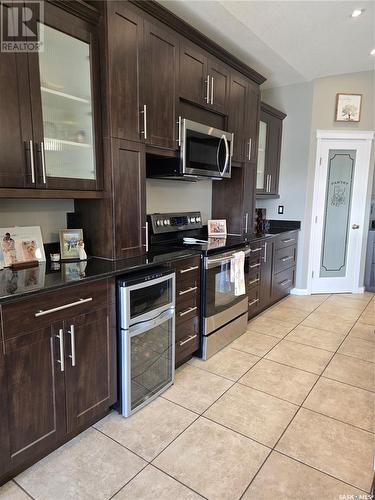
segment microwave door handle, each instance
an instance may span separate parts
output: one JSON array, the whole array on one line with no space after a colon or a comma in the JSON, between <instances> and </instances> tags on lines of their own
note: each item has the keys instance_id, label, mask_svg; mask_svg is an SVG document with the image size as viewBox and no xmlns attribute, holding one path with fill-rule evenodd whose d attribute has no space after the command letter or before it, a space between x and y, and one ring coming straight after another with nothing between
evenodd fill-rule
<instances>
[{"instance_id":1,"label":"microwave door handle","mask_svg":"<svg viewBox=\"0 0 375 500\"><path fill-rule=\"evenodd\" d=\"M222 174L220 168L220 157L219 159L220 149L221 143L223 139L223 137L221 137L218 144L217 149L216 155L216 159L218 171L221 177Z\"/></svg>"},{"instance_id":2,"label":"microwave door handle","mask_svg":"<svg viewBox=\"0 0 375 500\"><path fill-rule=\"evenodd\" d=\"M230 152L229 148L228 141L225 135L223 135L224 145L225 143L226 152L225 161L223 171L221 172L221 176L224 176L227 170L229 164Z\"/></svg>"}]
</instances>

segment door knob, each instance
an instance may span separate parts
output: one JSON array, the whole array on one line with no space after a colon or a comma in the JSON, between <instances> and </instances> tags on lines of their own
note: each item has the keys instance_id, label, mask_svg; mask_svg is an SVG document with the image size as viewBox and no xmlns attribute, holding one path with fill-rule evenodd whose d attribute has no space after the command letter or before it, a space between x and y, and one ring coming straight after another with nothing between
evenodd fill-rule
<instances>
[{"instance_id":1,"label":"door knob","mask_svg":"<svg viewBox=\"0 0 375 500\"><path fill-rule=\"evenodd\" d=\"M357 224L353 224L352 227L352 229L359 229L360 226Z\"/></svg>"}]
</instances>

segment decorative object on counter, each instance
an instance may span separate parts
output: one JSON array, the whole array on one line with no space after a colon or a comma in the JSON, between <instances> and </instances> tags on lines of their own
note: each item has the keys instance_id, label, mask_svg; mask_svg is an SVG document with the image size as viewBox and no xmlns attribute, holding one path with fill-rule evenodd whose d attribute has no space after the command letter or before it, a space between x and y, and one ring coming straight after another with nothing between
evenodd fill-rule
<instances>
[{"instance_id":1,"label":"decorative object on counter","mask_svg":"<svg viewBox=\"0 0 375 500\"><path fill-rule=\"evenodd\" d=\"M80 259L79 248L79 243L82 242L83 244L83 233L82 229L64 229L59 231L60 240L60 244L61 260Z\"/></svg>"},{"instance_id":2,"label":"decorative object on counter","mask_svg":"<svg viewBox=\"0 0 375 500\"><path fill-rule=\"evenodd\" d=\"M4 257L1 245L0 246L0 270L4 269Z\"/></svg>"},{"instance_id":3,"label":"decorative object on counter","mask_svg":"<svg viewBox=\"0 0 375 500\"><path fill-rule=\"evenodd\" d=\"M344 122L360 122L361 112L361 108L362 94L358 94L338 93L336 96L336 114L335 121Z\"/></svg>"},{"instance_id":4,"label":"decorative object on counter","mask_svg":"<svg viewBox=\"0 0 375 500\"><path fill-rule=\"evenodd\" d=\"M226 219L215 219L213 220L208 220L208 235L216 238L221 237L226 237L227 233Z\"/></svg>"},{"instance_id":5,"label":"decorative object on counter","mask_svg":"<svg viewBox=\"0 0 375 500\"><path fill-rule=\"evenodd\" d=\"M85 247L83 239L78 242L78 246L79 258L81 261L87 260L87 256L86 252L84 248Z\"/></svg>"},{"instance_id":6,"label":"decorative object on counter","mask_svg":"<svg viewBox=\"0 0 375 500\"><path fill-rule=\"evenodd\" d=\"M38 266L39 262L45 261L45 256L40 226L1 228L0 231L0 243L2 254L2 259L0 256L0 259L4 261L4 267L9 267L18 268Z\"/></svg>"},{"instance_id":7,"label":"decorative object on counter","mask_svg":"<svg viewBox=\"0 0 375 500\"><path fill-rule=\"evenodd\" d=\"M60 253L52 253L51 252L50 257L51 262L59 262L60 260Z\"/></svg>"}]
</instances>

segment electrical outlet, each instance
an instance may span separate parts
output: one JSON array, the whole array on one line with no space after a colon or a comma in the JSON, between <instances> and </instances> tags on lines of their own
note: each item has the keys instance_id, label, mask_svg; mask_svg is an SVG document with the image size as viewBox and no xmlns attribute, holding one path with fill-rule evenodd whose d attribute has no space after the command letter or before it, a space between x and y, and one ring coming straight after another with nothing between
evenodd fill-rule
<instances>
[{"instance_id":1,"label":"electrical outlet","mask_svg":"<svg viewBox=\"0 0 375 500\"><path fill-rule=\"evenodd\" d=\"M278 208L278 214L284 214L284 207L283 205L279 205Z\"/></svg>"}]
</instances>

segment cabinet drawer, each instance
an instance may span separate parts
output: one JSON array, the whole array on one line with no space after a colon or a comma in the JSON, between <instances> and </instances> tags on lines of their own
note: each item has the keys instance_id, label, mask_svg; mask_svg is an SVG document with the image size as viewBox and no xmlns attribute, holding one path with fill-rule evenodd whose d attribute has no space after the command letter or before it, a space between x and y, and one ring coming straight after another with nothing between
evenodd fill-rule
<instances>
[{"instance_id":1,"label":"cabinet drawer","mask_svg":"<svg viewBox=\"0 0 375 500\"><path fill-rule=\"evenodd\" d=\"M180 366L184 362L191 357L193 353L197 351L199 348L200 343L200 339L198 334L191 334L191 335L183 339L175 344L175 363L176 367Z\"/></svg>"},{"instance_id":2,"label":"cabinet drawer","mask_svg":"<svg viewBox=\"0 0 375 500\"><path fill-rule=\"evenodd\" d=\"M295 281L295 268L291 268L277 274L273 276L272 289L272 300L277 300L283 297L288 294L290 290L294 287Z\"/></svg>"},{"instance_id":3,"label":"cabinet drawer","mask_svg":"<svg viewBox=\"0 0 375 500\"><path fill-rule=\"evenodd\" d=\"M192 298L198 303L199 301L199 283L194 284L193 282L192 286L188 286L187 288L180 290L176 291L176 308L178 308L180 304L182 304Z\"/></svg>"},{"instance_id":4,"label":"cabinet drawer","mask_svg":"<svg viewBox=\"0 0 375 500\"><path fill-rule=\"evenodd\" d=\"M108 285L107 280L102 280L94 282L70 287L64 289L38 295L32 298L22 300L11 304L7 304L3 306L3 334L5 340L42 328L54 322L65 319L67 315L80 315L107 305L107 299Z\"/></svg>"},{"instance_id":5,"label":"cabinet drawer","mask_svg":"<svg viewBox=\"0 0 375 500\"><path fill-rule=\"evenodd\" d=\"M199 318L197 315L176 324L175 331L175 341L176 343L186 338L190 335L197 334L199 337Z\"/></svg>"},{"instance_id":6,"label":"cabinet drawer","mask_svg":"<svg viewBox=\"0 0 375 500\"><path fill-rule=\"evenodd\" d=\"M248 312L249 316L252 315L256 314L259 309L260 303L260 290L259 286L253 288L248 291Z\"/></svg>"},{"instance_id":7,"label":"cabinet drawer","mask_svg":"<svg viewBox=\"0 0 375 500\"><path fill-rule=\"evenodd\" d=\"M275 245L275 249L276 251L280 249L285 248L292 245L296 245L297 243L298 237L298 233L296 232L289 232L278 236L276 239Z\"/></svg>"},{"instance_id":8,"label":"cabinet drawer","mask_svg":"<svg viewBox=\"0 0 375 500\"><path fill-rule=\"evenodd\" d=\"M258 241L250 243L249 247L250 251L250 256L258 256L262 255L263 250L264 246L264 242L262 241Z\"/></svg>"},{"instance_id":9,"label":"cabinet drawer","mask_svg":"<svg viewBox=\"0 0 375 500\"><path fill-rule=\"evenodd\" d=\"M296 262L296 246L291 246L280 249L275 251L274 258L274 265L273 270L274 274L275 274L291 267L295 266Z\"/></svg>"},{"instance_id":10,"label":"cabinet drawer","mask_svg":"<svg viewBox=\"0 0 375 500\"><path fill-rule=\"evenodd\" d=\"M177 262L174 266L176 273L176 293L179 297L179 292L183 292L190 288L195 287L199 287L200 279L200 257L194 257L194 258L181 261Z\"/></svg>"},{"instance_id":11,"label":"cabinet drawer","mask_svg":"<svg viewBox=\"0 0 375 500\"><path fill-rule=\"evenodd\" d=\"M188 319L190 319L196 316L198 316L199 312L199 305L196 301L194 297L186 301L185 301L176 308L176 325L183 322Z\"/></svg>"},{"instance_id":12,"label":"cabinet drawer","mask_svg":"<svg viewBox=\"0 0 375 500\"><path fill-rule=\"evenodd\" d=\"M255 271L256 270L260 270L262 262L262 258L260 254L258 255L250 256L248 260L248 266L245 267L249 268L246 270L250 273L249 274Z\"/></svg>"},{"instance_id":13,"label":"cabinet drawer","mask_svg":"<svg viewBox=\"0 0 375 500\"><path fill-rule=\"evenodd\" d=\"M248 274L247 283L248 289L256 287L260 285L261 277L261 267L259 267L252 269Z\"/></svg>"}]
</instances>

